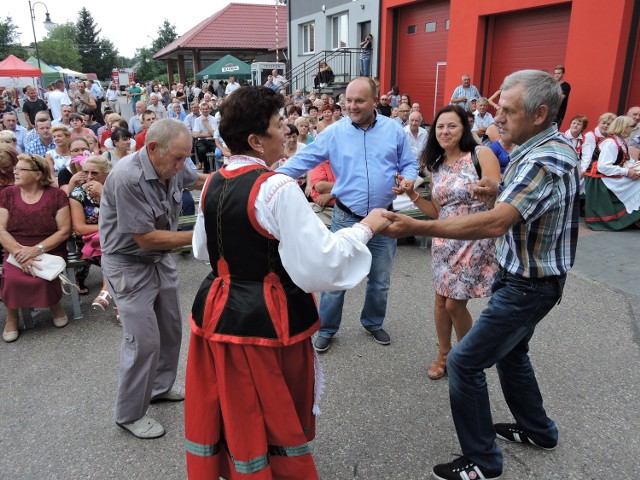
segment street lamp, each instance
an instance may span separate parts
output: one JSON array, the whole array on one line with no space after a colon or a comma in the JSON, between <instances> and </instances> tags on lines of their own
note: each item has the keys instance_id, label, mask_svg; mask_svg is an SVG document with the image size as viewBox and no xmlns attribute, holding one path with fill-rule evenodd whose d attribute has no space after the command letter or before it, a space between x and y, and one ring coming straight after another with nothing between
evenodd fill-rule
<instances>
[{"instance_id":1,"label":"street lamp","mask_svg":"<svg viewBox=\"0 0 640 480\"><path fill-rule=\"evenodd\" d=\"M34 44L36 52L36 56L38 61L38 68L41 69L40 58L39 54L34 22L35 20L35 14L34 9L35 5L40 4L44 6L46 10L46 17L44 23L45 28L49 32L55 27L55 23L51 21L47 6L42 2L38 1L33 3L29 0L29 4L30 12L32 27L34 38Z\"/></svg>"}]
</instances>

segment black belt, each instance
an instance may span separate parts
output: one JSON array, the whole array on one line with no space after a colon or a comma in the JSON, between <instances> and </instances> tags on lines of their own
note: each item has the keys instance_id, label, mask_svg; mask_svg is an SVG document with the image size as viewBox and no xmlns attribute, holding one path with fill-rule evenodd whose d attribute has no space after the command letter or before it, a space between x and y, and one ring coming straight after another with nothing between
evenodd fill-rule
<instances>
[{"instance_id":1,"label":"black belt","mask_svg":"<svg viewBox=\"0 0 640 480\"><path fill-rule=\"evenodd\" d=\"M159 263L162 259L165 254L164 253L159 257L148 257L136 255L119 253L115 253L111 254L107 254L108 257L125 261L132 263L153 264Z\"/></svg>"},{"instance_id":2,"label":"black belt","mask_svg":"<svg viewBox=\"0 0 640 480\"><path fill-rule=\"evenodd\" d=\"M365 217L356 214L339 200L340 199L336 198L336 205L344 212L351 216L355 217L359 219L363 219ZM390 204L386 209L389 211L393 211L393 204Z\"/></svg>"}]
</instances>

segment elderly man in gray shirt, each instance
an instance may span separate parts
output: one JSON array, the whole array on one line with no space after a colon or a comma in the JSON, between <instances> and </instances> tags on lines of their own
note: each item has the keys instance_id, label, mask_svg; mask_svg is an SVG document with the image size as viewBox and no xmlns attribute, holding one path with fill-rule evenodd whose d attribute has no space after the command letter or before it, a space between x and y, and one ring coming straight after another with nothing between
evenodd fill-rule
<instances>
[{"instance_id":1,"label":"elderly man in gray shirt","mask_svg":"<svg viewBox=\"0 0 640 480\"><path fill-rule=\"evenodd\" d=\"M192 231L177 231L183 188L202 188L206 177L183 167L191 152L191 136L187 128L178 120L164 119L153 124L148 130L144 147L137 152L120 160L108 177L103 190L99 223L102 251L102 267L110 293L118 307L123 328L123 340L120 355L119 375L115 409L116 423L139 438L155 438L164 435L164 429L160 423L145 414L151 402L184 400L184 389L173 386L176 377L181 340L181 325L177 271L175 263L168 251L191 243Z\"/></svg>"}]
</instances>

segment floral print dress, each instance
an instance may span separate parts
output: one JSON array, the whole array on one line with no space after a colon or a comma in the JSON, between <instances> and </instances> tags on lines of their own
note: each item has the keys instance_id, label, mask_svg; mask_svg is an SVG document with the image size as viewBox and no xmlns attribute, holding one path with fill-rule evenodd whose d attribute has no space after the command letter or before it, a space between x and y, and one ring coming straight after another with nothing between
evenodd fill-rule
<instances>
[{"instance_id":1,"label":"floral print dress","mask_svg":"<svg viewBox=\"0 0 640 480\"><path fill-rule=\"evenodd\" d=\"M445 297L459 300L490 296L492 284L498 269L495 250L495 239L465 240L442 239L434 237L432 241L432 270L434 291ZM439 220L489 210L484 203L472 197L472 189L479 179L471 158L472 154L468 153L451 165L442 164L432 175L432 197L441 206Z\"/></svg>"}]
</instances>

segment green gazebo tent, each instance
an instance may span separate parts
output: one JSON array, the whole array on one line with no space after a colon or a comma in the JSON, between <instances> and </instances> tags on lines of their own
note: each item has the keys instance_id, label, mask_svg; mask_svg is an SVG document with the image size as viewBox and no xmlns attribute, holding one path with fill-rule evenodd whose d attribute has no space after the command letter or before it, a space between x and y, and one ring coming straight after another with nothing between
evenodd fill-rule
<instances>
[{"instance_id":1,"label":"green gazebo tent","mask_svg":"<svg viewBox=\"0 0 640 480\"><path fill-rule=\"evenodd\" d=\"M41 60L40 61L40 66L38 66L38 59L32 55L26 62L32 66L40 69L42 73L42 84L45 89L47 85L58 80L64 80L62 73L57 71Z\"/></svg>"},{"instance_id":2,"label":"green gazebo tent","mask_svg":"<svg viewBox=\"0 0 640 480\"><path fill-rule=\"evenodd\" d=\"M234 75L238 79L249 79L251 75L251 66L231 55L226 55L201 71L197 73L196 78L201 80L218 79L227 79L230 75Z\"/></svg>"}]
</instances>

